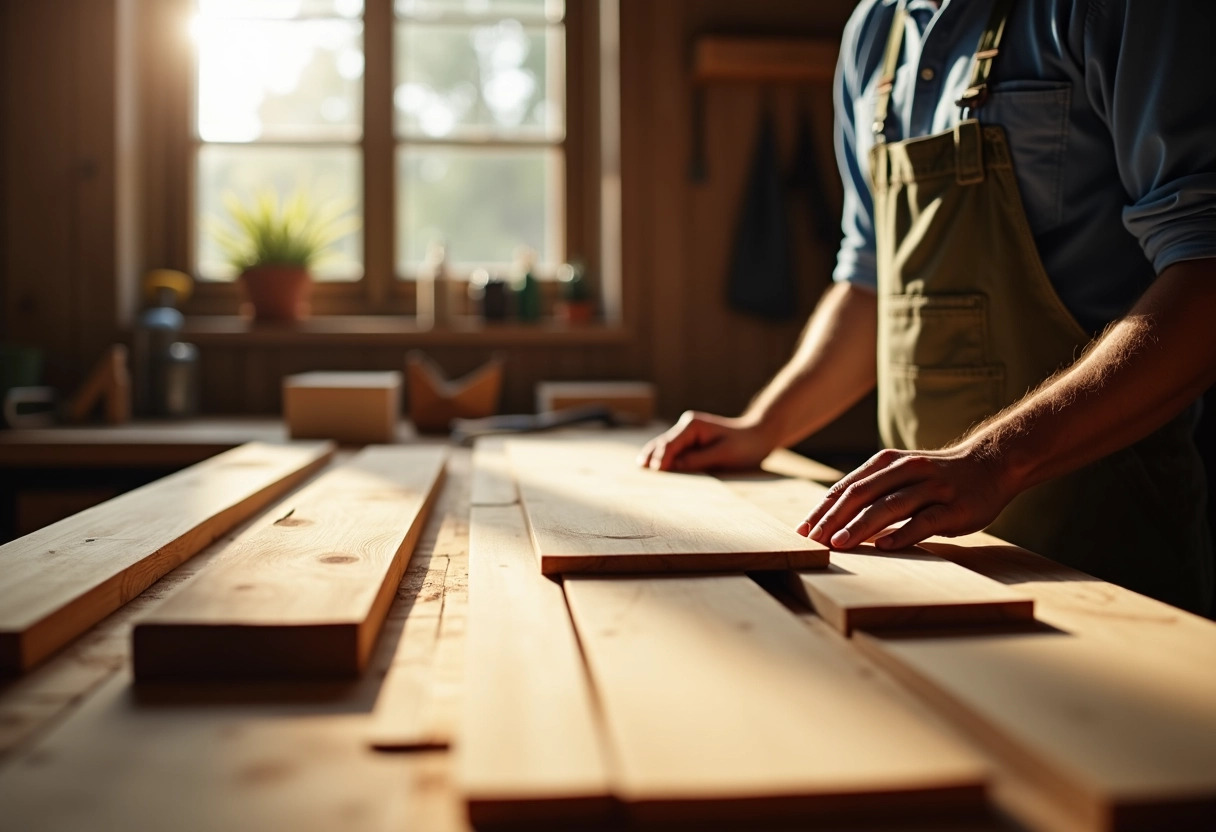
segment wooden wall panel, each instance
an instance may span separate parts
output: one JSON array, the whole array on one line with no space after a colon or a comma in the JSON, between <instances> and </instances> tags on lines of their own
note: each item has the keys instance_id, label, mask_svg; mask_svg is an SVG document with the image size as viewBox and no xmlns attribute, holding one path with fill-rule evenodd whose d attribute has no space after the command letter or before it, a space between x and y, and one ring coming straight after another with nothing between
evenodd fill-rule
<instances>
[{"instance_id":1,"label":"wooden wall panel","mask_svg":"<svg viewBox=\"0 0 1216 832\"><path fill-rule=\"evenodd\" d=\"M3 153L0 157L0 200L3 204L3 325L0 336L7 341L42 347L46 352L47 382L74 386L116 334L114 271L114 210L115 110L113 76L115 56L115 0L55 0L37 3L6 2L0 56L0 109L5 111Z\"/></svg>"}]
</instances>

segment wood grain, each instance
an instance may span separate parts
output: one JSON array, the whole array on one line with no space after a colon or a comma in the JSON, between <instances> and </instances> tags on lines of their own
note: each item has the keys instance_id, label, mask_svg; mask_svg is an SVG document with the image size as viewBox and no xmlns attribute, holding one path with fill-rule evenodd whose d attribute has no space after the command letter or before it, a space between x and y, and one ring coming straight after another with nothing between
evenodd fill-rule
<instances>
[{"instance_id":1,"label":"wood grain","mask_svg":"<svg viewBox=\"0 0 1216 832\"><path fill-rule=\"evenodd\" d=\"M847 635L857 628L870 629L933 627L969 627L1004 622L1032 622L1034 615L1034 599L955 563L917 547L898 552L885 552L867 544L849 552L831 552L831 564L826 570L791 573L791 589L829 623ZM800 522L828 490L817 483L760 475L727 482L731 489L791 527Z\"/></svg>"},{"instance_id":2,"label":"wood grain","mask_svg":"<svg viewBox=\"0 0 1216 832\"><path fill-rule=\"evenodd\" d=\"M134 628L133 654L136 677L141 680L172 678L251 678L352 676L363 670L442 479L447 450L439 447L372 446L295 495L290 511L185 587Z\"/></svg>"},{"instance_id":3,"label":"wood grain","mask_svg":"<svg viewBox=\"0 0 1216 832\"><path fill-rule=\"evenodd\" d=\"M152 583L323 465L334 452L331 443L305 443L278 446L252 442L106 502L0 547L0 662L0 672L26 670L143 591Z\"/></svg>"},{"instance_id":4,"label":"wood grain","mask_svg":"<svg viewBox=\"0 0 1216 832\"><path fill-rule=\"evenodd\" d=\"M459 750L459 780L474 824L606 820L611 806L608 766L598 716L561 586L538 573L523 514L518 506L473 507L470 531L470 588L465 681L466 695Z\"/></svg>"},{"instance_id":5,"label":"wood grain","mask_svg":"<svg viewBox=\"0 0 1216 832\"><path fill-rule=\"evenodd\" d=\"M984 767L977 756L906 711L866 679L841 643L809 628L746 576L619 578L571 576L563 582L619 767L617 792L639 818L657 821L747 820L837 818L977 807L982 801Z\"/></svg>"},{"instance_id":6,"label":"wood grain","mask_svg":"<svg viewBox=\"0 0 1216 832\"><path fill-rule=\"evenodd\" d=\"M1198 668L1181 665L1170 656L1129 655L1118 647L1060 632L958 636L949 638L879 637L863 633L854 639L865 652L905 683L949 713L1017 771L1070 810L1074 828L1089 830L1142 829L1208 829L1216 811L1216 676L1211 665Z\"/></svg>"},{"instance_id":7,"label":"wood grain","mask_svg":"<svg viewBox=\"0 0 1216 832\"><path fill-rule=\"evenodd\" d=\"M506 444L543 574L602 572L656 572L824 567L827 563L827 548L796 534L792 529L733 494L725 485L708 476L649 471L638 467L636 445L607 440L512 440Z\"/></svg>"}]
</instances>

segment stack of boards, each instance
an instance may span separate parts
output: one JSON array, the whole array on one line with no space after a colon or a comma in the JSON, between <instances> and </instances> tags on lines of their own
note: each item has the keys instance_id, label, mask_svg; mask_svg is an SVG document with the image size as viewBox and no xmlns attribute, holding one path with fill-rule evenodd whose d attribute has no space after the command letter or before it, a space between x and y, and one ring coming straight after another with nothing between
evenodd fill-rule
<instances>
[{"instance_id":1,"label":"stack of boards","mask_svg":"<svg viewBox=\"0 0 1216 832\"><path fill-rule=\"evenodd\" d=\"M137 680L353 677L364 668L443 476L447 450L440 447L370 447L323 473L263 515L260 524L134 627L133 660ZM333 444L315 443L246 444L0 547L0 672L19 673L42 661L195 554L308 479L332 460Z\"/></svg>"},{"instance_id":2,"label":"stack of boards","mask_svg":"<svg viewBox=\"0 0 1216 832\"><path fill-rule=\"evenodd\" d=\"M930 550L827 552L790 531L825 491L813 483L773 476L727 480L638 470L635 444L585 439L484 441L474 452L464 721L457 745L459 780L474 825L596 824L623 817L648 823L824 823L937 821L947 814L980 810L989 795L1027 824L1043 829L1204 828L1216 811L1216 680L1211 668L1185 673L1186 690L1133 682L1134 670L1114 670L1121 660L1098 636L1065 633L1036 620L1034 598ZM743 571L782 569L788 587L818 614L796 613ZM873 670L883 665L906 689ZM1125 686L1104 690L1113 674Z\"/></svg>"},{"instance_id":3,"label":"stack of boards","mask_svg":"<svg viewBox=\"0 0 1216 832\"><path fill-rule=\"evenodd\" d=\"M1052 829L1198 828L1216 809L1216 662L1120 664L1119 642L1077 615L1037 620L1033 597L925 547L899 552L833 553L791 531L823 490L812 483L779 477L716 478L640 470L636 444L607 436L482 441L474 451L469 516L467 641L462 720L456 743L459 784L474 824L582 826L628 820L662 824L899 821L979 812L1011 782L1029 784L1034 801L1014 804L1018 817ZM255 525L134 626L133 667L138 680L347 678L362 673L444 478L446 448L372 446L315 476L334 454L330 443L248 444L0 548L0 671L22 672L51 654L242 521L261 513ZM785 604L744 571L776 571L792 594ZM873 667L876 662L939 710L936 716Z\"/></svg>"}]
</instances>

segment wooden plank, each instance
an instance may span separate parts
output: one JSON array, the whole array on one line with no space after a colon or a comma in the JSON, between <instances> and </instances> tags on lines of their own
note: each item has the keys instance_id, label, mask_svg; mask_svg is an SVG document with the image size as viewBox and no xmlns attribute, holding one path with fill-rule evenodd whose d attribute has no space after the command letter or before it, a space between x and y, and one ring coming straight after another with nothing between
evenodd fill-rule
<instances>
[{"instance_id":1,"label":"wooden plank","mask_svg":"<svg viewBox=\"0 0 1216 832\"><path fill-rule=\"evenodd\" d=\"M561 586L538 573L522 510L517 506L473 507L470 531L470 586L464 717L459 745L459 779L473 824L605 821L612 806L608 767L597 713Z\"/></svg>"},{"instance_id":2,"label":"wooden plank","mask_svg":"<svg viewBox=\"0 0 1216 832\"><path fill-rule=\"evenodd\" d=\"M570 576L563 583L605 718L613 756L618 765L617 793L641 820L684 821L851 818L957 811L981 806L985 772L980 758L904 709L867 679L842 643L808 627L746 576L618 578Z\"/></svg>"},{"instance_id":3,"label":"wooden plank","mask_svg":"<svg viewBox=\"0 0 1216 832\"><path fill-rule=\"evenodd\" d=\"M956 636L950 638L857 636L854 640L869 656L940 708L1054 802L1057 813L1068 818L1068 828L1097 831L1127 829L1208 829L1216 811L1216 673L1211 662L1201 667L1178 663L1166 650L1156 655L1127 653L1116 644L1061 632Z\"/></svg>"},{"instance_id":4,"label":"wooden plank","mask_svg":"<svg viewBox=\"0 0 1216 832\"><path fill-rule=\"evenodd\" d=\"M172 678L250 678L351 676L363 671L441 481L447 452L445 448L377 446L360 451L350 462L327 473L294 497L291 510L231 555L202 574L134 628L133 642L135 674L141 680Z\"/></svg>"},{"instance_id":5,"label":"wooden plank","mask_svg":"<svg viewBox=\"0 0 1216 832\"><path fill-rule=\"evenodd\" d=\"M0 548L0 641L0 673L28 669L143 591L156 580L323 465L334 452L331 443L304 443L280 446L250 443L70 517Z\"/></svg>"},{"instance_id":6,"label":"wooden plank","mask_svg":"<svg viewBox=\"0 0 1216 832\"><path fill-rule=\"evenodd\" d=\"M1121 651L1156 656L1171 655L1179 664L1210 668L1216 674L1216 625L1213 621L1092 576L982 532L956 538L933 537L920 546L1036 599L1036 616L1046 624L1071 633L1115 644Z\"/></svg>"},{"instance_id":7,"label":"wooden plank","mask_svg":"<svg viewBox=\"0 0 1216 832\"><path fill-rule=\"evenodd\" d=\"M867 544L850 553L832 552L832 564L827 571L790 573L794 591L831 625L848 636L856 629L878 630L912 628L981 626L1004 622L1034 622L1034 600L965 568L916 548L898 552L881 551Z\"/></svg>"},{"instance_id":8,"label":"wooden plank","mask_svg":"<svg viewBox=\"0 0 1216 832\"><path fill-rule=\"evenodd\" d=\"M422 535L397 598L409 602L401 635L377 699L373 722L368 738L371 747L383 750L416 751L450 748L459 719L449 697L451 653L463 664L463 609L467 580L470 453L458 453L449 458L447 479L433 515Z\"/></svg>"},{"instance_id":9,"label":"wooden plank","mask_svg":"<svg viewBox=\"0 0 1216 832\"><path fill-rule=\"evenodd\" d=\"M827 565L827 548L796 534L793 529L741 499L720 482L708 476L651 471L638 468L634 444L609 441L515 440L506 443L543 573L610 572L815 568Z\"/></svg>"},{"instance_id":10,"label":"wooden plank","mask_svg":"<svg viewBox=\"0 0 1216 832\"><path fill-rule=\"evenodd\" d=\"M484 437L476 441L473 452L472 490L470 501L473 506L509 505L518 503L519 499L509 460L506 453L506 440L501 437Z\"/></svg>"},{"instance_id":11,"label":"wooden plank","mask_svg":"<svg viewBox=\"0 0 1216 832\"><path fill-rule=\"evenodd\" d=\"M985 625L1002 622L1032 622L1035 615L1033 598L916 546L899 552L886 552L866 544L851 552L831 552L831 565L826 570L791 573L791 589L829 623L847 635L856 628L873 629ZM827 490L821 485L800 480L776 478L761 475L729 481L730 488L791 527L799 523Z\"/></svg>"}]
</instances>

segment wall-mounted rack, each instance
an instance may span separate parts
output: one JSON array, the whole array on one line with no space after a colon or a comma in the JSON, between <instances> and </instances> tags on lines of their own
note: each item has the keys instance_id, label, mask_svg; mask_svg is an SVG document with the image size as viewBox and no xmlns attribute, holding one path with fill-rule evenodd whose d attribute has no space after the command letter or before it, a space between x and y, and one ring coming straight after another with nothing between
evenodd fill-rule
<instances>
[{"instance_id":1,"label":"wall-mounted rack","mask_svg":"<svg viewBox=\"0 0 1216 832\"><path fill-rule=\"evenodd\" d=\"M694 44L693 65L693 81L698 84L726 82L776 83L799 83L832 82L840 45L834 40L807 38L744 37L707 35L698 38Z\"/></svg>"}]
</instances>

